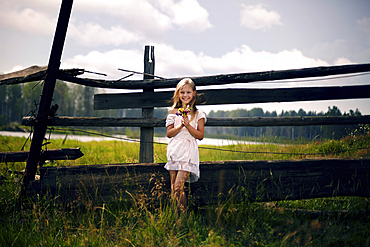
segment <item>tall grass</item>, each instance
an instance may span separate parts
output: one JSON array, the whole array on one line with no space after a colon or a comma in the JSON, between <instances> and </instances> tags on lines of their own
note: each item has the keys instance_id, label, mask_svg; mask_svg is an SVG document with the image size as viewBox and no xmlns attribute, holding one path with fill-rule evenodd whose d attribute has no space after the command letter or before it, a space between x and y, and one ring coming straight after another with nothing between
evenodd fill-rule
<instances>
[{"instance_id":1,"label":"tall grass","mask_svg":"<svg viewBox=\"0 0 370 247\"><path fill-rule=\"evenodd\" d=\"M338 140L308 141L302 141L302 144L286 145L274 144L274 138L262 140L267 144L261 145L247 145L243 144L223 146L206 146L200 145L200 161L207 161L238 160L278 160L329 157L333 158L364 157L370 157L370 149L365 147L370 147L370 133L367 132L359 134L353 133L345 138ZM102 164L135 163L139 163L139 143L133 142L111 141L106 141L82 142L74 140L52 140L47 149L70 148L74 148L79 147L85 156L73 161L54 161L46 165L51 166L64 166L79 165ZM19 151L24 145L24 150L29 150L30 141L26 142L26 138L0 136L0 152L15 151ZM166 149L167 145L158 144L154 144L154 163L166 163ZM13 167L20 169L25 167L25 163L16 163Z\"/></svg>"},{"instance_id":2,"label":"tall grass","mask_svg":"<svg viewBox=\"0 0 370 247\"><path fill-rule=\"evenodd\" d=\"M128 191L123 191L121 196L107 203L97 204L88 199L81 199L76 203L64 204L58 201L58 195L52 198L47 198L40 195L23 202L19 202L20 184L18 175L7 170L24 170L25 163L6 164L1 162L0 173L0 246L370 246L370 198L348 197L324 198L305 200L270 202L234 202L232 192L227 197L225 203L201 207L192 204L191 200L186 215L180 216L173 212L170 203L165 199L155 206L141 194L133 194ZM201 161L229 160L294 159L326 157L369 157L369 149L358 149L370 146L370 133L350 136L336 141L309 142L297 145L233 145L222 147L210 147L244 152L232 152L200 148ZM72 141L55 140L47 147L51 149L56 148L80 147L85 156L75 161L56 161L45 164L50 166L125 163L138 162L139 144L115 141L87 143ZM25 138L0 137L1 145L0 151L17 151L25 143ZM154 145L155 162L165 162L166 145ZM234 191L233 193L243 193L243 191ZM27 143L25 150L30 149Z\"/></svg>"},{"instance_id":3,"label":"tall grass","mask_svg":"<svg viewBox=\"0 0 370 247\"><path fill-rule=\"evenodd\" d=\"M287 202L252 203L248 201L234 203L231 194L225 203L206 207L197 207L190 205L186 215L179 216L173 212L170 203L165 201L155 207L150 207L140 194L134 195L125 192L126 196L114 201L97 205L88 200L82 200L77 204L59 204L57 198L34 198L26 203L20 204L17 199L19 195L19 185L9 182L1 184L0 246L366 246L369 240L370 232L369 220L370 202L368 198L355 198L347 197L327 199L316 199ZM300 209L310 209L299 214L289 208ZM323 210L324 214L316 215L310 212L314 210Z\"/></svg>"}]
</instances>

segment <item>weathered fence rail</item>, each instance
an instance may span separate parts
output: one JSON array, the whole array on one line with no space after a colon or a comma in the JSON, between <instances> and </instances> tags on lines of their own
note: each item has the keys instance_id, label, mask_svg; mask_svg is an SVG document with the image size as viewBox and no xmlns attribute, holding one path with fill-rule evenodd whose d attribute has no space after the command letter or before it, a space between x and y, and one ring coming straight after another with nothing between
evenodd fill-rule
<instances>
[{"instance_id":1,"label":"weathered fence rail","mask_svg":"<svg viewBox=\"0 0 370 247\"><path fill-rule=\"evenodd\" d=\"M206 126L223 126L234 127L247 126L251 127L272 126L297 126L320 125L342 125L365 124L370 124L370 116L366 115L364 116L313 116L291 117L249 117L227 118L207 118ZM48 126L84 126L107 127L164 127L165 123L165 118L112 118L90 117L49 117L46 122ZM35 117L24 117L22 120L22 125L29 126L33 126L35 123Z\"/></svg>"},{"instance_id":2,"label":"weathered fence rail","mask_svg":"<svg viewBox=\"0 0 370 247\"><path fill-rule=\"evenodd\" d=\"M230 74L223 74L211 76L192 77L197 86L217 85L221 85L237 83L246 83L260 81L276 81L290 79L313 77L319 77L333 75L339 75L355 73L368 72L370 71L370 63L364 64L345 65L335 66L324 66L308 68L288 70L270 71ZM144 81L140 80L104 80L84 78L75 77L81 75L86 71L83 69L69 69L67 70L59 70L58 79L82 85L101 88L124 89L141 89L145 87L152 88L174 88L182 78L154 79L148 79ZM0 75L0 85L9 85L41 80L44 79L47 72L47 66L33 66L18 72Z\"/></svg>"},{"instance_id":3,"label":"weathered fence rail","mask_svg":"<svg viewBox=\"0 0 370 247\"><path fill-rule=\"evenodd\" d=\"M370 63L365 64L348 65L334 66L325 66L299 69L257 72L232 74L223 74L211 76L191 77L197 86L217 85L221 85L239 83L247 83L261 81L276 81L290 79L327 76L332 75L368 72L370 71ZM162 88L175 88L177 84L182 78L154 79L142 81L140 80L101 80L75 77L75 76L65 73L61 71L58 76L58 79L67 81L87 86L103 88L122 89Z\"/></svg>"},{"instance_id":4,"label":"weathered fence rail","mask_svg":"<svg viewBox=\"0 0 370 247\"><path fill-rule=\"evenodd\" d=\"M85 155L81 152L80 148L66 148L64 149L56 149L44 150L40 152L40 160L74 160L79 158ZM29 151L16 151L14 152L0 152L0 162L23 162L27 160L29 153Z\"/></svg>"},{"instance_id":5,"label":"weathered fence rail","mask_svg":"<svg viewBox=\"0 0 370 247\"><path fill-rule=\"evenodd\" d=\"M205 90L198 90L198 93L202 94L203 104L206 105L231 104L263 103L272 102L310 101L317 100L351 99L360 98L366 98L370 97L370 85L359 86L325 87L290 88L276 89L240 89L240 88ZM132 108L151 107L168 107L168 100L172 98L174 92L155 92L147 93L130 93L108 94L96 94L94 97L94 110L115 109Z\"/></svg>"},{"instance_id":6,"label":"weathered fence rail","mask_svg":"<svg viewBox=\"0 0 370 247\"><path fill-rule=\"evenodd\" d=\"M338 196L370 196L370 159L361 159L290 160L284 161L234 161L212 162L201 162L200 166L201 172L201 180L196 183L190 184L191 198L192 202L198 205L214 204L229 199L236 201L246 200L253 201L286 200ZM141 163L143 164L123 164L41 168L41 178L39 184L41 192L45 194L49 193L64 200L73 201L79 200L83 197L97 201L118 201L129 192L133 195L141 198L145 198L149 201L157 201L169 193L169 174L163 170L164 164Z\"/></svg>"},{"instance_id":7,"label":"weathered fence rail","mask_svg":"<svg viewBox=\"0 0 370 247\"><path fill-rule=\"evenodd\" d=\"M198 90L204 101L204 105L239 104L278 102L304 101L323 100L346 99L366 98L370 98L370 85L359 86L328 87L312 88L292 88L270 89L242 89L238 88L205 90ZM94 110L100 110L149 107L164 107L168 106L168 100L172 98L174 92L153 92L151 93L130 93L108 94L96 94L94 98Z\"/></svg>"}]
</instances>

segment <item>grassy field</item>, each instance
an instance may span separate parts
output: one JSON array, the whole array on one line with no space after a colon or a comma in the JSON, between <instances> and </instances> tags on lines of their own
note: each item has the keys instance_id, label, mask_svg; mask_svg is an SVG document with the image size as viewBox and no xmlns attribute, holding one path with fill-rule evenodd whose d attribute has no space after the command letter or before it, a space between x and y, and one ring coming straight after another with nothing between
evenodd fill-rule
<instances>
[{"instance_id":1,"label":"grassy field","mask_svg":"<svg viewBox=\"0 0 370 247\"><path fill-rule=\"evenodd\" d=\"M78 204L60 204L56 198L35 198L25 203L20 203L19 198L20 184L18 175L8 170L24 170L25 163L0 164L1 183L0 188L0 246L370 246L370 198L350 197L323 198L306 200L267 202L252 202L246 201L236 203L230 200L223 204L201 207L190 205L187 214L179 217L171 210L171 205L165 200L159 205L153 208L139 195L133 195L126 192L118 200L98 205L82 198ZM200 147L200 161L241 160L265 160L331 157L370 157L370 133L366 131L362 133L353 133L344 139L309 142L292 145L235 145L220 147ZM83 143L75 141L53 140L47 149L74 147L80 147L85 156L75 161L56 161L45 164L49 166L67 166L97 164L130 163L138 163L139 144L116 141ZM0 136L1 145L0 152L19 151L27 139ZM160 163L166 162L166 145L154 144L154 161ZM29 150L29 141L23 149ZM267 142L274 140L263 140Z\"/></svg>"}]
</instances>

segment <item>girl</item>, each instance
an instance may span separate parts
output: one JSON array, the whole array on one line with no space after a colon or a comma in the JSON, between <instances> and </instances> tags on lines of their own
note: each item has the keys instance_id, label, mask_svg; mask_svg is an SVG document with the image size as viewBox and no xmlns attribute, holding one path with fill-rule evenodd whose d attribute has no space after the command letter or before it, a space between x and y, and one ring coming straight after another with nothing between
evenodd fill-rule
<instances>
[{"instance_id":1,"label":"girl","mask_svg":"<svg viewBox=\"0 0 370 247\"><path fill-rule=\"evenodd\" d=\"M184 185L187 180L190 182L195 182L200 178L199 161L199 156L198 145L196 139L202 140L204 136L204 125L206 121L206 115L204 111L196 108L196 103L198 99L194 82L189 78L185 78L178 83L172 99L173 104L166 119L167 137L171 138L168 144L167 151L167 161L165 168L170 171L171 189L171 196L175 201L177 206L176 210L185 211L186 207L186 196L184 190Z\"/></svg>"}]
</instances>

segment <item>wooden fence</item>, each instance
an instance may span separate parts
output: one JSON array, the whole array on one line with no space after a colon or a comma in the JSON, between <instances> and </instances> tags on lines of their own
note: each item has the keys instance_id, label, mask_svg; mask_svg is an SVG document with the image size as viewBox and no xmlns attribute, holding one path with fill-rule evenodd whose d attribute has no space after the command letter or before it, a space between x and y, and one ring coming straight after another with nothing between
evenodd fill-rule
<instances>
[{"instance_id":1,"label":"wooden fence","mask_svg":"<svg viewBox=\"0 0 370 247\"><path fill-rule=\"evenodd\" d=\"M173 96L173 91L154 92L154 89L175 88L181 78L157 79L147 74L154 73L154 47L145 46L144 58L144 80L119 81L95 80L75 77L84 71L79 69L77 73L72 70L62 71L58 74L58 78L79 84L103 88L122 89L143 89L142 93L95 94L94 99L94 110L136 108L142 108L142 118L111 118L89 117L50 117L44 121L47 126L64 126L141 127L139 163L153 163L153 139L154 127L164 127L165 118L153 118L154 107L168 107L168 100ZM198 90L198 93L202 94L203 105L260 103L325 100L370 98L370 85L355 85L353 86L309 87L261 89L242 89L238 88ZM370 70L370 64L308 68L291 70L277 71L198 77L192 77L197 86L212 86L235 83L247 83L256 81L289 79L365 72ZM316 125L349 125L370 123L370 116L342 116L338 117L330 116L325 117L319 116L305 116L301 117L269 117L225 118L209 118L205 126L248 126L252 127L265 126L293 126ZM36 118L32 117L27 117L21 122L25 125L34 125Z\"/></svg>"},{"instance_id":2,"label":"wooden fence","mask_svg":"<svg viewBox=\"0 0 370 247\"><path fill-rule=\"evenodd\" d=\"M75 167L41 168L41 180L38 188L44 193L51 191L54 195L57 191L62 198L75 199L85 193L91 197L108 200L128 190L135 194L142 190L146 192L146 199L156 197L159 193L156 189L159 183L163 195L169 192L169 177L162 164L153 164L153 135L155 127L164 127L165 118L153 118L153 107L165 107L174 92L153 92L158 83L158 88L175 87L180 79L147 79L149 73L154 74L154 47L145 47L144 66L145 75L142 81L119 82L118 86L114 82L76 78L60 72L60 77L79 84L115 88L143 88L142 93L98 94L94 96L94 109L142 108L142 118L60 117L50 117L45 120L46 126L120 126L141 127L140 146L140 164L95 165ZM201 180L190 187L193 201L198 204L215 203L229 198L255 200L270 200L293 199L345 195L370 196L370 159L324 159L316 160L304 159L292 161L241 161L201 162ZM265 89L223 89L199 90L203 95L204 105L302 101L360 98L370 98L370 85L353 86ZM315 125L349 125L370 123L370 116L306 116L302 117L263 117L241 118L209 118L205 126L292 126ZM248 77L248 73L243 75L198 77L192 79L202 85L220 85L220 77L228 78L224 83L241 82L241 80L229 79L243 77L246 82L263 80L255 74L260 74L262 79L267 74L272 78L292 78L310 75L315 76L345 73L354 73L370 70L370 64L355 65L311 68L307 69L250 73L252 79ZM37 125L37 119L33 117L23 118L23 125ZM243 187L244 195L239 191ZM303 71L303 76L298 72Z\"/></svg>"},{"instance_id":3,"label":"wooden fence","mask_svg":"<svg viewBox=\"0 0 370 247\"><path fill-rule=\"evenodd\" d=\"M140 165L125 164L116 166L102 165L68 168L41 168L41 178L40 187L42 191L50 190L54 194L58 191L64 195L75 195L84 188L88 193L96 193L91 188L101 189L108 186L109 190L101 190L101 198L108 198L113 191L120 193L123 184L139 188L143 185L148 193L160 183L169 185L168 175L160 164L146 164L153 162L153 128L164 124L164 119L153 119L153 108L167 106L166 101L172 97L172 92L154 92L158 88L174 88L181 78L161 79L154 79L154 47L145 46L144 63L144 79L139 81L125 80L108 81L77 78L85 71L80 69L65 71L59 69L64 42L72 7L74 0L63 0L61 7L47 70L38 72L34 75L5 79L2 83L17 83L44 78L46 76L38 112L35 118L24 119L23 124L34 125L34 135L28 157L22 190L23 195L29 184L34 179L37 167L41 157L41 149L47 125L67 125L83 126L92 121L97 126L141 126ZM272 199L300 198L339 195L356 195L369 196L370 191L369 172L369 159L352 159L347 160L304 160L300 161L230 162L202 163L201 168L202 177L200 182L193 184L203 197L198 200L204 202L210 198L222 199L228 192L239 186L245 186L251 198ZM105 94L95 95L94 101L95 109L142 108L142 118L130 119L79 118L75 119L50 117L50 107L56 79L102 88L133 89L142 89L143 93L125 94ZM213 105L220 104L229 104L302 101L339 99L370 98L370 85L353 86L312 88L268 89L217 89L200 91L204 96L205 104ZM197 86L214 85L221 85L233 83L247 83L255 81L273 81L288 79L366 72L370 71L370 64L310 68L291 70L209 76L192 78ZM370 123L368 116L335 118L308 117L296 118L210 119L205 126L259 126L310 125ZM153 174L165 178L156 184L152 184ZM75 180L62 179L66 176ZM266 194L258 196L262 192Z\"/></svg>"},{"instance_id":4,"label":"wooden fence","mask_svg":"<svg viewBox=\"0 0 370 247\"><path fill-rule=\"evenodd\" d=\"M187 189L191 196L191 202L197 205L217 204L226 200L241 201L260 201L300 199L339 196L369 196L370 186L370 159L326 159L321 161L306 159L302 160L270 161L240 161L200 162L201 178L198 182L190 184ZM79 202L83 199L98 201L109 201L118 202L128 196L127 192L131 193L135 198L149 202L157 202L166 198L170 191L168 172L163 168L164 164L142 163L140 164L120 164L41 168L41 179L36 190L44 194L51 194L53 198L59 198L65 201L75 201Z\"/></svg>"}]
</instances>

